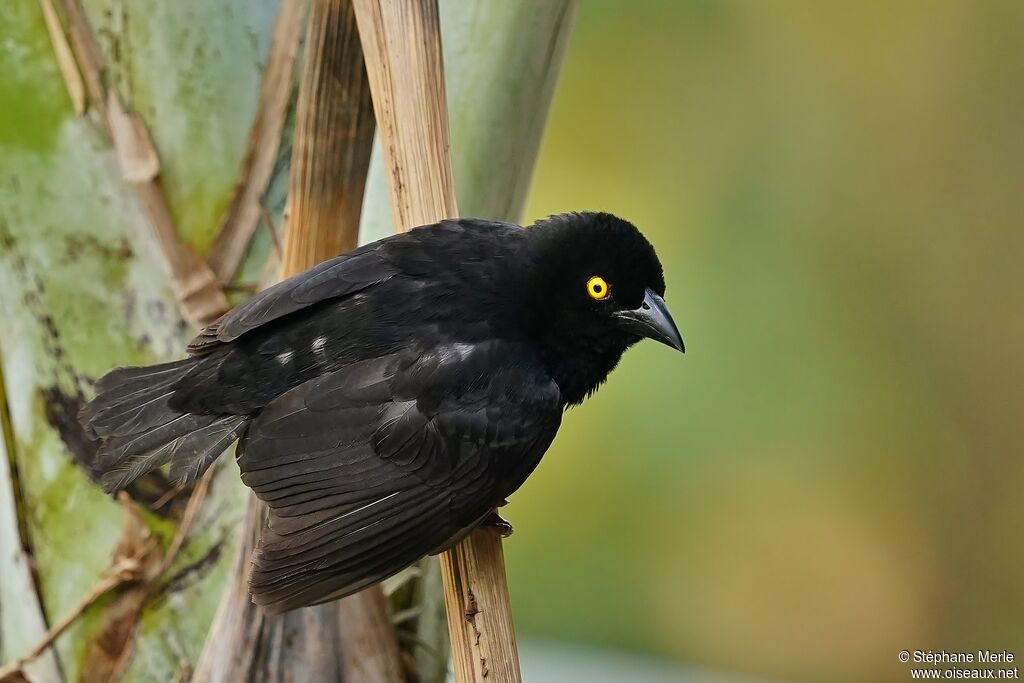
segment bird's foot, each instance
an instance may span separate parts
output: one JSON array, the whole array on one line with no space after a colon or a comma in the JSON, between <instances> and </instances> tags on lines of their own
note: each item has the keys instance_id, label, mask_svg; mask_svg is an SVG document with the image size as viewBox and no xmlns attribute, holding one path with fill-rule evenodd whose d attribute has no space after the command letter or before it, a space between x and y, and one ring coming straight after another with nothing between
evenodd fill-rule
<instances>
[{"instance_id":1,"label":"bird's foot","mask_svg":"<svg viewBox=\"0 0 1024 683\"><path fill-rule=\"evenodd\" d=\"M488 528L497 530L504 539L511 536L513 532L513 528L511 524L500 516L496 511L492 511L480 524L480 528Z\"/></svg>"}]
</instances>

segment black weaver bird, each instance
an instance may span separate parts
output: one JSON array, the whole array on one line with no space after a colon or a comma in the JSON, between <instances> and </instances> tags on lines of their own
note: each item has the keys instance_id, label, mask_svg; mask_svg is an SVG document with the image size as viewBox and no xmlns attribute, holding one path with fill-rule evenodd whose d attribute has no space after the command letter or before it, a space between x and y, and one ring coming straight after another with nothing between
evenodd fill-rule
<instances>
[{"instance_id":1,"label":"black weaver bird","mask_svg":"<svg viewBox=\"0 0 1024 683\"><path fill-rule=\"evenodd\" d=\"M493 510L524 483L554 438L566 408L580 403L597 389L630 346L646 336L683 351L683 342L663 300L666 285L656 251L633 225L607 213L570 213L547 218L530 227L473 219L446 220L358 248L264 290L205 329L188 346L188 359L153 366L115 369L96 382L97 395L80 416L88 434L100 442L97 457L106 490L118 490L145 473L168 464L171 476L182 483L196 479L235 440L242 481L269 507L269 520L254 556L250 589L255 602L273 613L344 597L398 572L423 557L447 549L481 523L497 519Z\"/></svg>"}]
</instances>

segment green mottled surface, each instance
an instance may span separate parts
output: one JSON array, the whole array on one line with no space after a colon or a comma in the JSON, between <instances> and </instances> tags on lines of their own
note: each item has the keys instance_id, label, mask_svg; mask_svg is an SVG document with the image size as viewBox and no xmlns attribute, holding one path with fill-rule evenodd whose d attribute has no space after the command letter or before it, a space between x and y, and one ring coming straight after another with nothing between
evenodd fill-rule
<instances>
[{"instance_id":1,"label":"green mottled surface","mask_svg":"<svg viewBox=\"0 0 1024 683\"><path fill-rule=\"evenodd\" d=\"M244 153L251 115L255 108L268 36L279 3L272 0L175 0L171 3L152 0L81 0L106 54L117 58L111 60L111 82L117 85L128 107L138 112L147 123L160 156L166 193L180 234L201 251L205 251L212 243L238 173L239 160Z\"/></svg>"},{"instance_id":2,"label":"green mottled surface","mask_svg":"<svg viewBox=\"0 0 1024 683\"><path fill-rule=\"evenodd\" d=\"M17 1L0 13L0 235L0 357L10 413L16 462L26 503L22 510L37 565L44 609L51 621L63 615L85 594L109 563L122 526L122 510L83 475L51 420L55 395L71 401L90 392L90 381L115 365L148 363L178 356L190 332L181 322L157 252L131 190L121 181L114 156L96 121L74 117L37 4ZM272 2L111 2L84 2L111 65L112 79L148 123L163 165L163 182L182 235L201 249L210 243L234 182L256 100L261 62L276 5ZM198 563L196 570L177 579L168 596L147 607L126 681L170 681L180 658L193 659L198 655L231 559L232 533L240 521L241 489L233 463L225 462L214 482L191 537L169 574ZM66 679L77 680L86 641L99 625L94 609L57 642ZM17 626L18 602L3 603L3 629ZM12 646L26 640L3 632L3 658L19 654ZM162 539L173 533L169 522L149 517Z\"/></svg>"}]
</instances>

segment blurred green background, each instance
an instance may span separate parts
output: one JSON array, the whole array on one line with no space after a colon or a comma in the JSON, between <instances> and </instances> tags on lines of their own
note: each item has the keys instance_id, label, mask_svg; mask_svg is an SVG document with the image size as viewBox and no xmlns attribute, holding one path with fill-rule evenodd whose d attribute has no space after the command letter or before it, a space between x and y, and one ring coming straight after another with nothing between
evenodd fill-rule
<instances>
[{"instance_id":1,"label":"blurred green background","mask_svg":"<svg viewBox=\"0 0 1024 683\"><path fill-rule=\"evenodd\" d=\"M1024 526L1022 442L1024 438L1024 282L1024 2L700 2L585 0L580 11L552 112L528 208L530 219L565 210L601 209L627 216L649 236L666 266L669 302L688 345L685 358L651 342L631 351L598 396L569 414L551 452L507 510L518 531L506 544L517 625L528 635L641 651L717 668L794 681L907 680L899 649L1007 649L1024 656Z\"/></svg>"}]
</instances>

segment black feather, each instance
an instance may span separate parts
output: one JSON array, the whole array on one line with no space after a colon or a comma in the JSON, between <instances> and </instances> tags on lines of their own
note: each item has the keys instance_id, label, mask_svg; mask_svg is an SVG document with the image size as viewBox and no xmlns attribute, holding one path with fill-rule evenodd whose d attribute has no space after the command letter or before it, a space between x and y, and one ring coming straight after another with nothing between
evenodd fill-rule
<instances>
[{"instance_id":1,"label":"black feather","mask_svg":"<svg viewBox=\"0 0 1024 683\"><path fill-rule=\"evenodd\" d=\"M269 521L254 557L251 588L255 602L274 613L341 597L396 573L423 556L453 545L526 480L553 439L565 408L595 390L638 336L615 325L614 312L639 304L646 290L664 294L664 278L652 248L633 226L607 214L565 214L525 229L510 224L470 219L450 220L383 240L325 262L260 293L199 333L187 348L191 358L148 368L117 368L97 382L97 396L80 414L88 433L100 442L99 461L107 488L119 488L149 470L167 465L176 480L194 480L236 439L242 479L270 508ZM598 302L587 296L584 285L593 274L606 278L613 296Z\"/></svg>"}]
</instances>

